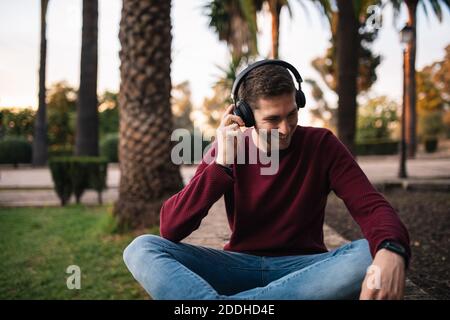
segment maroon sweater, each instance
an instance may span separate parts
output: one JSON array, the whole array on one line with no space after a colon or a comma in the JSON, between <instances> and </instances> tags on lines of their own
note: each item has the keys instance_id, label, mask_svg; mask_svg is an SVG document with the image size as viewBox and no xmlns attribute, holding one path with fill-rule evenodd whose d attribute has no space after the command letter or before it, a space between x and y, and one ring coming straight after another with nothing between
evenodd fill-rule
<instances>
[{"instance_id":1,"label":"maroon sweater","mask_svg":"<svg viewBox=\"0 0 450 320\"><path fill-rule=\"evenodd\" d=\"M361 228L364 236L368 240L373 257L381 242L388 239L396 241L404 246L410 256L409 234L392 207L381 194L376 191L347 148L328 129L297 126L289 147L280 151L279 170L275 175L261 175L261 164L241 164L233 165L233 171L231 175L221 166L212 161L207 162L204 157L194 176L182 190L164 202L160 214L160 236L175 242L180 241L197 229L213 204L224 196L227 217L232 233L229 241L223 249L263 256L273 256L310 254L326 252L323 233L324 213L328 194L332 191L343 200L351 215ZM250 142L254 146L249 129L244 133L247 137L245 145L247 154ZM213 144L209 152L211 157L215 157L217 145Z\"/></svg>"}]
</instances>

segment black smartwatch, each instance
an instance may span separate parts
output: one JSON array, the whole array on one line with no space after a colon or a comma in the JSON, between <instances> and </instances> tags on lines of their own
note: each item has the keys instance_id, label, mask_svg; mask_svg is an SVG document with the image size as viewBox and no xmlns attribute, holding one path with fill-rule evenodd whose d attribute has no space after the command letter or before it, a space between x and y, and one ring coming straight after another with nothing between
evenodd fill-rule
<instances>
[{"instance_id":1,"label":"black smartwatch","mask_svg":"<svg viewBox=\"0 0 450 320\"><path fill-rule=\"evenodd\" d=\"M397 242L395 242L390 240L386 240L382 242L378 248L378 250L382 249L386 249L393 252L398 254L404 258L405 262L405 267L407 267L409 262L409 258L405 248Z\"/></svg>"}]
</instances>

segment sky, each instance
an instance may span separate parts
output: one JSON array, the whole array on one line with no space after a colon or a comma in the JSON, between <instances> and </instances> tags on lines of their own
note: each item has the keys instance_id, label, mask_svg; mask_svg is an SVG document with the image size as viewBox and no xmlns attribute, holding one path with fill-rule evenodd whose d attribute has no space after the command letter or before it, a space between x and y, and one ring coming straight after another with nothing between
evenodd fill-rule
<instances>
[{"instance_id":1,"label":"sky","mask_svg":"<svg viewBox=\"0 0 450 320\"><path fill-rule=\"evenodd\" d=\"M0 107L37 107L38 97L38 85L40 26L40 0L0 0ZM212 87L220 72L218 66L226 66L230 58L226 44L219 41L215 33L208 28L208 20L202 8L207 0L172 0L172 63L171 74L173 85L188 80L191 87L194 106L199 106L205 97L212 95ZM81 42L82 0L50 0L47 15L47 87L58 81L65 81L78 88ZM321 79L311 65L311 61L318 56L322 56L329 45L330 33L326 24L315 7L308 1L304 0L305 6L299 5L298 1L291 0L292 19L284 8L281 14L280 41L280 57L294 65L304 78ZM374 51L382 55L382 63L377 70L378 80L369 92L370 96L386 95L398 101L401 97L402 83L402 50L398 33L406 21L406 13L404 9L395 26L392 20L392 12L389 7L383 12L383 27L374 45ZM99 0L99 39L98 92L118 90L120 81L118 52L120 48L118 36L122 0ZM442 24L435 18L430 9L430 17L426 18L421 9L418 14L417 57L416 64L417 70L444 57L444 49L450 42L450 15L446 10ZM261 13L258 17L259 30L258 45L261 57L268 56L270 51L270 15ZM327 97L333 104L336 100L335 93L327 92ZM312 101L308 86L303 86L308 101Z\"/></svg>"}]
</instances>

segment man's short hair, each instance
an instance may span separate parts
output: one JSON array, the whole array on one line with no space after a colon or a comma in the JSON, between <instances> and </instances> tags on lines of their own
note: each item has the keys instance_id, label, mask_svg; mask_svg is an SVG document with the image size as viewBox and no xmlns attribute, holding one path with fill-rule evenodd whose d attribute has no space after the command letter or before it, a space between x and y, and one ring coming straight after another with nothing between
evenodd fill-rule
<instances>
[{"instance_id":1,"label":"man's short hair","mask_svg":"<svg viewBox=\"0 0 450 320\"><path fill-rule=\"evenodd\" d=\"M261 66L251 71L242 82L239 88L238 94L239 100L244 100L249 104L252 109L259 109L257 102L259 98L266 98L275 97L286 94L294 93L296 89L291 75L287 69L279 65L269 65L271 64Z\"/></svg>"}]
</instances>

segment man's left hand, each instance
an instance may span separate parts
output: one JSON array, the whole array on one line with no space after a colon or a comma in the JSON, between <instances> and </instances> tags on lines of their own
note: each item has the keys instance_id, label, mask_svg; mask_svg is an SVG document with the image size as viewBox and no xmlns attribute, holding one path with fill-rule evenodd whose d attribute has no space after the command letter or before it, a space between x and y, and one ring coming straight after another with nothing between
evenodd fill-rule
<instances>
[{"instance_id":1,"label":"man's left hand","mask_svg":"<svg viewBox=\"0 0 450 320\"><path fill-rule=\"evenodd\" d=\"M361 300L386 300L403 299L405 283L405 262L403 257L393 252L386 249L380 249L375 256L372 265L369 269L374 272L368 272L363 282L360 297Z\"/></svg>"}]
</instances>

